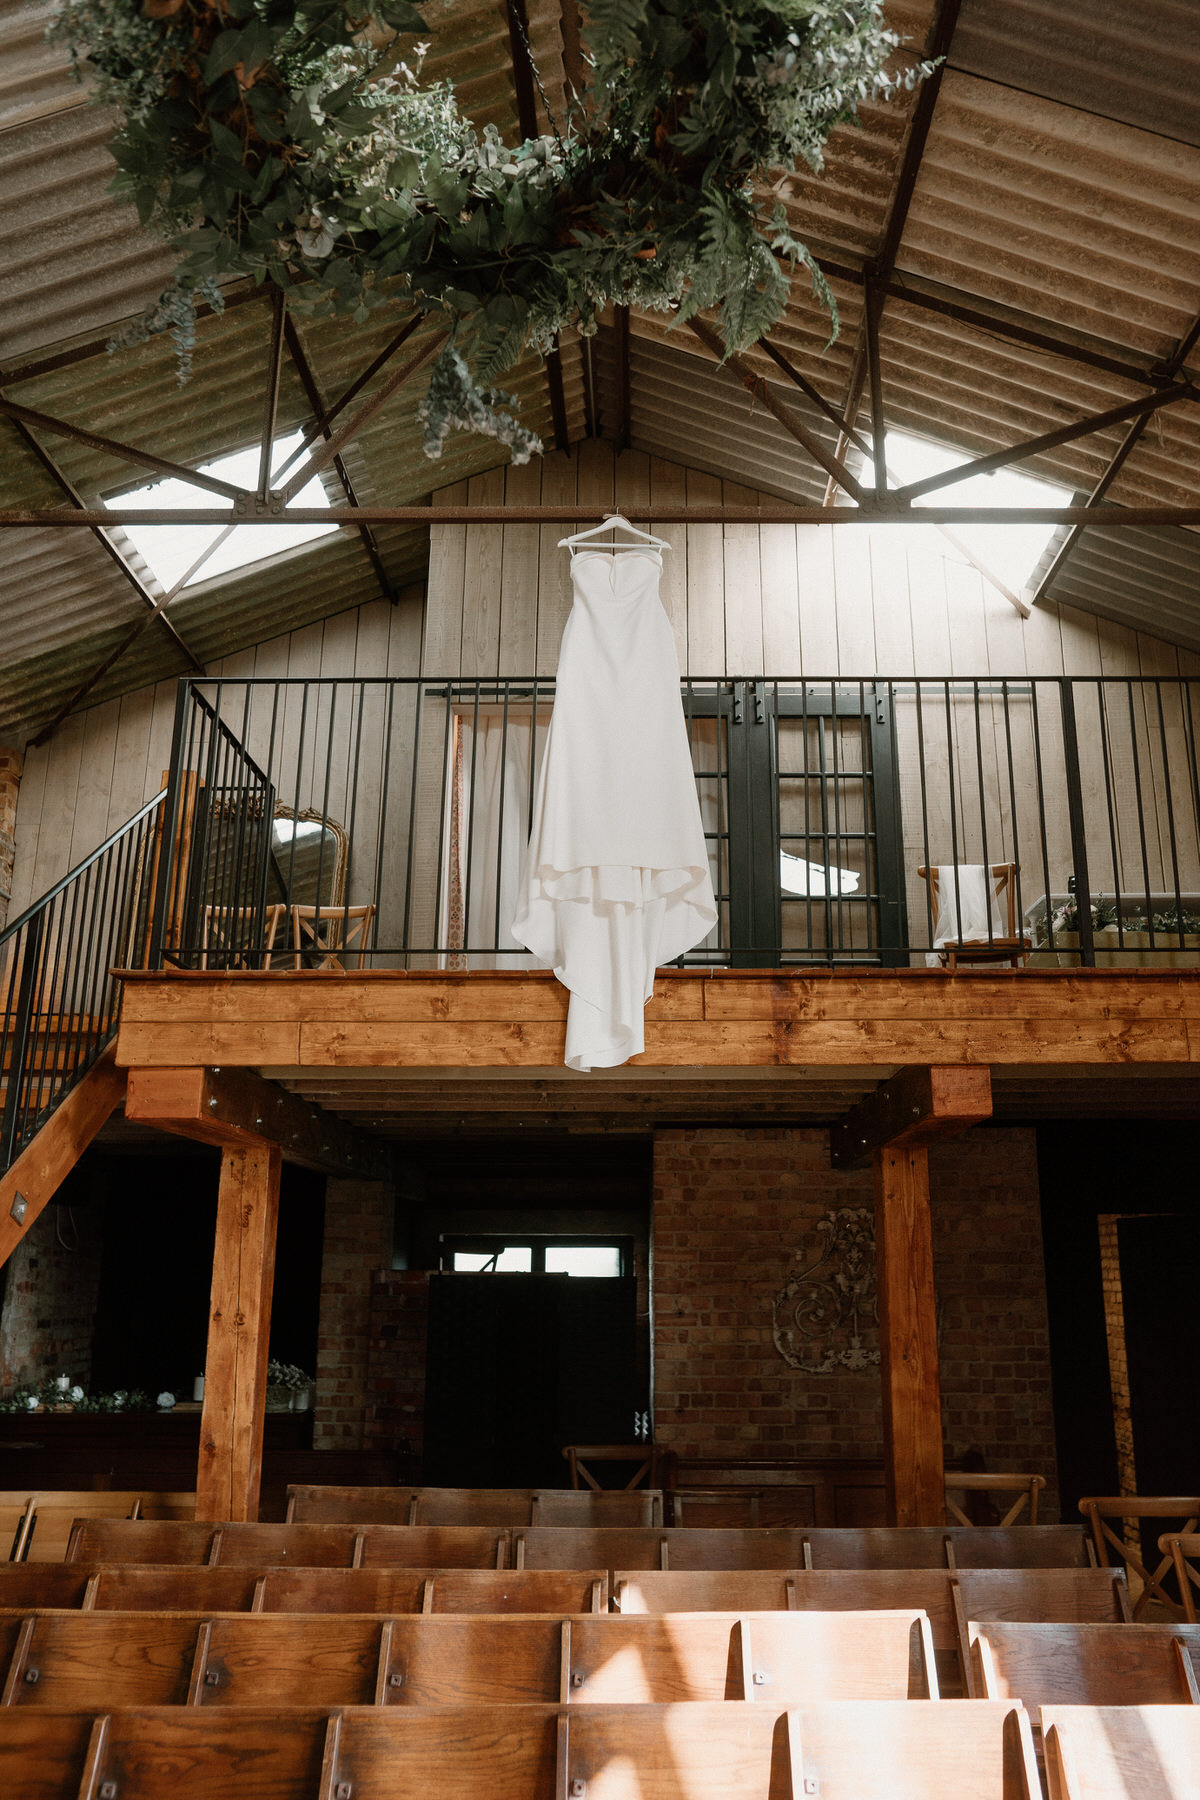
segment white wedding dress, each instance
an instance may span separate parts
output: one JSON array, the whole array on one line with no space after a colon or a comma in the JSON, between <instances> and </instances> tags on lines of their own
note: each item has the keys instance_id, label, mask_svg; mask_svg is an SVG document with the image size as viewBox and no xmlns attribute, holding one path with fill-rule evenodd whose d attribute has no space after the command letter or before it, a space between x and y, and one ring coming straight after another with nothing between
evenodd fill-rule
<instances>
[{"instance_id":1,"label":"white wedding dress","mask_svg":"<svg viewBox=\"0 0 1200 1800\"><path fill-rule=\"evenodd\" d=\"M644 1006L651 996L656 966L674 960L708 935L717 915L680 691L680 675L671 627L657 594L662 559L655 550L580 551L572 558L573 606L563 633L554 706L534 801L531 834L511 933L570 989L565 1061L574 1070L616 1066L644 1049Z\"/></svg>"}]
</instances>

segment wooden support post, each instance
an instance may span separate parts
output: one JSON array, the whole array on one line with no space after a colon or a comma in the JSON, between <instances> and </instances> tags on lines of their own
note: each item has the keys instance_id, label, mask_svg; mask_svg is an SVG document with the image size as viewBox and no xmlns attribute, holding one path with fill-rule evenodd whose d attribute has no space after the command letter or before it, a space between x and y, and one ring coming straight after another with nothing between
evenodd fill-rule
<instances>
[{"instance_id":1,"label":"wooden support post","mask_svg":"<svg viewBox=\"0 0 1200 1800\"><path fill-rule=\"evenodd\" d=\"M269 1334L281 1162L279 1148L263 1143L250 1147L225 1147L222 1154L197 1485L197 1519L254 1520L258 1516Z\"/></svg>"},{"instance_id":2,"label":"wooden support post","mask_svg":"<svg viewBox=\"0 0 1200 1800\"><path fill-rule=\"evenodd\" d=\"M883 1398L883 1427L889 1522L898 1525L941 1524L944 1513L944 1466L927 1148L887 1145L874 1152L875 1182L876 1257Z\"/></svg>"},{"instance_id":3,"label":"wooden support post","mask_svg":"<svg viewBox=\"0 0 1200 1800\"><path fill-rule=\"evenodd\" d=\"M898 1525L936 1525L944 1522L944 1465L927 1147L992 1115L990 1071L984 1066L905 1067L848 1113L831 1134L831 1162L835 1168L854 1168L873 1161L875 1181L875 1224L885 1459L889 1522Z\"/></svg>"}]
</instances>

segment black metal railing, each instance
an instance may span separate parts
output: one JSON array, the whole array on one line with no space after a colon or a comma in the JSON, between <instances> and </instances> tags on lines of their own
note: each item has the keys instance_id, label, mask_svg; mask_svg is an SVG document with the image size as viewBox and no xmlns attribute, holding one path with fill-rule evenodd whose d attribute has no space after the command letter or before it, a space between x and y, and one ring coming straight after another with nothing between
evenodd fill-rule
<instances>
[{"instance_id":1,"label":"black metal railing","mask_svg":"<svg viewBox=\"0 0 1200 1800\"><path fill-rule=\"evenodd\" d=\"M0 1113L0 1172L9 1167L65 1097L95 1063L116 1034L119 994L112 968L142 965L146 958L150 892L158 816L166 796L164 790L0 934L0 1053L3 1059L3 1104Z\"/></svg>"},{"instance_id":2,"label":"black metal railing","mask_svg":"<svg viewBox=\"0 0 1200 1800\"><path fill-rule=\"evenodd\" d=\"M1045 967L1200 961L1200 786L1196 726L1200 684L1178 679L1083 678L838 680L687 678L681 695L719 912L717 928L683 960L697 966L905 965L942 962L961 938ZM508 933L555 689L551 678L185 680L180 687L152 950L153 966L292 968L324 965L422 968L514 967L529 959Z\"/></svg>"}]
</instances>

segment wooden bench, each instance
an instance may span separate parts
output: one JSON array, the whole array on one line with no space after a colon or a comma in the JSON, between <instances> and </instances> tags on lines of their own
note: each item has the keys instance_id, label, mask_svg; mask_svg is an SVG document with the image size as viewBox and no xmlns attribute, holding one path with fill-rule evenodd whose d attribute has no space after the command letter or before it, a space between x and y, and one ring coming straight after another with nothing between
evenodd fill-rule
<instances>
[{"instance_id":1,"label":"wooden bench","mask_svg":"<svg viewBox=\"0 0 1200 1800\"><path fill-rule=\"evenodd\" d=\"M1142 1519L1174 1520L1173 1533L1194 1534L1200 1521L1200 1496L1087 1496L1079 1501L1079 1509L1090 1531L1096 1561L1103 1567L1112 1564L1114 1550L1117 1561L1125 1565L1130 1585L1135 1619L1139 1619L1152 1603L1160 1604L1171 1618L1184 1618L1182 1604L1164 1591L1161 1584L1172 1567L1172 1556L1164 1553L1152 1568L1146 1550L1138 1551L1131 1542L1117 1533L1109 1521L1138 1523Z\"/></svg>"},{"instance_id":2,"label":"wooden bench","mask_svg":"<svg viewBox=\"0 0 1200 1800\"><path fill-rule=\"evenodd\" d=\"M973 1696L988 1699L1021 1699L1032 1712L1042 1705L1132 1705L1171 1703L1200 1704L1200 1695L1193 1658L1200 1659L1200 1628L1170 1625L1037 1624L998 1622L970 1623L970 1690Z\"/></svg>"},{"instance_id":3,"label":"wooden bench","mask_svg":"<svg viewBox=\"0 0 1200 1800\"><path fill-rule=\"evenodd\" d=\"M1084 1531L1074 1526L1041 1525L1008 1527L899 1527L825 1530L814 1529L804 1534L808 1545L806 1561L813 1568L988 1568L1089 1567L1092 1563Z\"/></svg>"},{"instance_id":4,"label":"wooden bench","mask_svg":"<svg viewBox=\"0 0 1200 1800\"><path fill-rule=\"evenodd\" d=\"M786 1529L620 1528L600 1526L591 1528L545 1527L513 1532L512 1553L515 1567L566 1568L585 1564L628 1569L676 1568L697 1570L784 1569L802 1565L806 1533Z\"/></svg>"},{"instance_id":5,"label":"wooden bench","mask_svg":"<svg viewBox=\"0 0 1200 1800\"><path fill-rule=\"evenodd\" d=\"M34 1488L0 1493L0 1535L10 1508L20 1506L26 1524L22 1547L14 1547L14 1559L25 1556L41 1561L63 1561L74 1521L79 1518L194 1518L195 1494L141 1490L48 1490Z\"/></svg>"},{"instance_id":6,"label":"wooden bench","mask_svg":"<svg viewBox=\"0 0 1200 1800\"><path fill-rule=\"evenodd\" d=\"M357 1525L378 1524L445 1526L528 1527L532 1525L582 1525L651 1526L663 1523L662 1490L504 1489L327 1487L293 1484L288 1487L287 1522L337 1522Z\"/></svg>"},{"instance_id":7,"label":"wooden bench","mask_svg":"<svg viewBox=\"0 0 1200 1800\"><path fill-rule=\"evenodd\" d=\"M1054 1705L1043 1707L1041 1717L1049 1800L1192 1800L1197 1792L1197 1771L1200 1767L1200 1710L1170 1705L1095 1707Z\"/></svg>"},{"instance_id":8,"label":"wooden bench","mask_svg":"<svg viewBox=\"0 0 1200 1800\"><path fill-rule=\"evenodd\" d=\"M12 1503L5 1494L0 1494L0 1554L10 1561L21 1561L25 1555L33 1522L30 1497Z\"/></svg>"},{"instance_id":9,"label":"wooden bench","mask_svg":"<svg viewBox=\"0 0 1200 1800\"><path fill-rule=\"evenodd\" d=\"M313 1709L129 1708L104 1715L0 1708L0 1768L21 1800L107 1800L314 1800L397 1800L397 1796L428 1793L442 1800L479 1800L480 1794L537 1800L584 1794L588 1800L797 1800L810 1793L836 1800L1038 1800L1039 1790L1028 1717L1019 1705L983 1702L957 1708L930 1701L816 1702L788 1708L733 1702L668 1705L516 1705L505 1708L454 1706Z\"/></svg>"},{"instance_id":10,"label":"wooden bench","mask_svg":"<svg viewBox=\"0 0 1200 1800\"><path fill-rule=\"evenodd\" d=\"M67 1560L109 1563L176 1563L218 1566L283 1566L328 1567L391 1566L503 1568L508 1558L508 1531L482 1527L437 1527L316 1523L285 1524L82 1520L72 1534Z\"/></svg>"},{"instance_id":11,"label":"wooden bench","mask_svg":"<svg viewBox=\"0 0 1200 1800\"><path fill-rule=\"evenodd\" d=\"M189 1688L197 1658L197 1641L204 1628L194 1617L156 1613L134 1615L80 1611L34 1614L19 1623L18 1639L9 1656L0 1706L106 1711L116 1706L182 1705L190 1699Z\"/></svg>"}]
</instances>

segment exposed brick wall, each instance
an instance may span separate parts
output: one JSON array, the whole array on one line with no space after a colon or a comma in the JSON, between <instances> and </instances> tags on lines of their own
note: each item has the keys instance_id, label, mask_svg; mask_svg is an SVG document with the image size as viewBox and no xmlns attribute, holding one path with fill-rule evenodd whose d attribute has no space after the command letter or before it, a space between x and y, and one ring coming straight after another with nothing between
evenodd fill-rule
<instances>
[{"instance_id":1,"label":"exposed brick wall","mask_svg":"<svg viewBox=\"0 0 1200 1800\"><path fill-rule=\"evenodd\" d=\"M9 1260L0 1325L0 1393L19 1385L33 1385L64 1372L87 1389L91 1380L92 1348L101 1264L101 1232L98 1209L83 1207L78 1210L50 1204L35 1221Z\"/></svg>"},{"instance_id":2,"label":"exposed brick wall","mask_svg":"<svg viewBox=\"0 0 1200 1800\"><path fill-rule=\"evenodd\" d=\"M393 1249L394 1190L386 1183L330 1178L326 1192L314 1421L315 1449L362 1450L368 1403L369 1322L372 1278L376 1270L390 1269Z\"/></svg>"},{"instance_id":3,"label":"exposed brick wall","mask_svg":"<svg viewBox=\"0 0 1200 1800\"><path fill-rule=\"evenodd\" d=\"M832 1208L873 1206L872 1173L831 1171L825 1130L673 1130L655 1134L653 1261L656 1438L685 1455L833 1457L880 1457L882 1450L879 1369L811 1375L789 1367L774 1346L772 1300L798 1268L819 1255L817 1220ZM981 1448L989 1468L1054 1472L1054 1439L1034 1135L1030 1130L984 1130L936 1148L931 1157L935 1270L939 1301L944 1423L948 1454Z\"/></svg>"},{"instance_id":4,"label":"exposed brick wall","mask_svg":"<svg viewBox=\"0 0 1200 1800\"><path fill-rule=\"evenodd\" d=\"M13 747L0 748L0 930L5 925L12 891L17 805L24 758L22 752Z\"/></svg>"},{"instance_id":5,"label":"exposed brick wall","mask_svg":"<svg viewBox=\"0 0 1200 1800\"><path fill-rule=\"evenodd\" d=\"M376 1271L371 1286L367 1389L368 1400L364 1434L365 1449L394 1452L410 1462L415 1480L424 1445L425 1380L430 1272L426 1270L386 1270Z\"/></svg>"}]
</instances>

